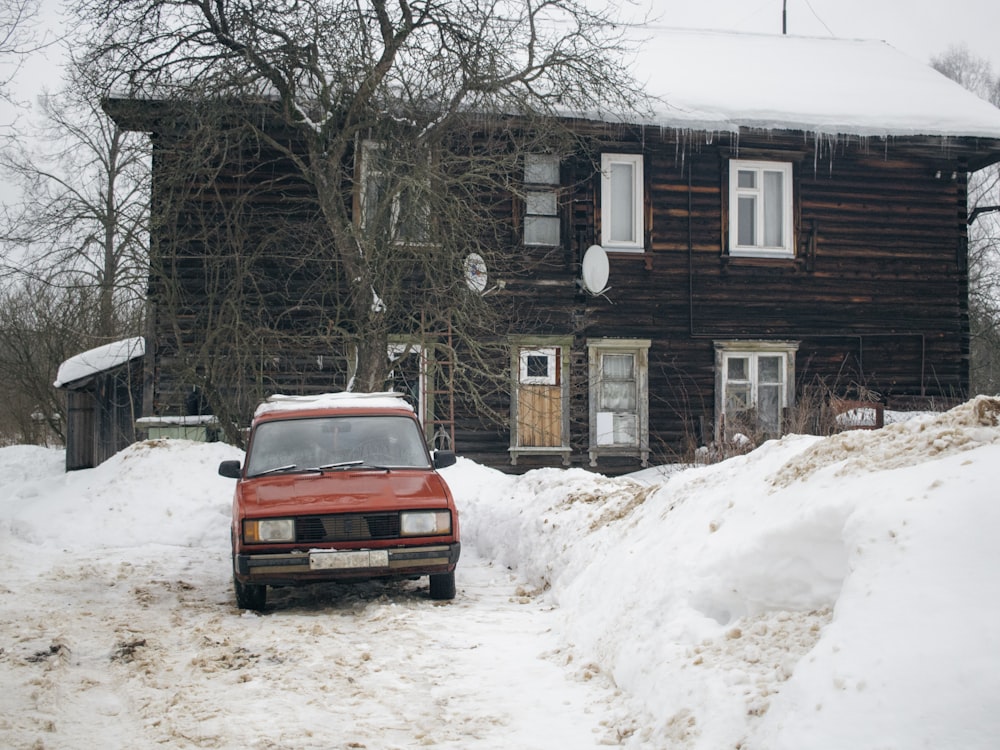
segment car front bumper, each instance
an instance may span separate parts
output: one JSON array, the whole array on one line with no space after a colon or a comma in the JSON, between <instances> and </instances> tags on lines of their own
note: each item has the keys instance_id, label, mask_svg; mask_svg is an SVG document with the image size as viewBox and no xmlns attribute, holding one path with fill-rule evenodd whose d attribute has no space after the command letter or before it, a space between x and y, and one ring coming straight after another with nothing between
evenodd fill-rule
<instances>
[{"instance_id":1,"label":"car front bumper","mask_svg":"<svg viewBox=\"0 0 1000 750\"><path fill-rule=\"evenodd\" d=\"M284 553L239 554L234 557L234 572L242 583L285 585L337 580L358 580L381 577L405 577L449 572L454 570L460 555L460 542L446 544L359 550L339 550L317 549Z\"/></svg>"}]
</instances>

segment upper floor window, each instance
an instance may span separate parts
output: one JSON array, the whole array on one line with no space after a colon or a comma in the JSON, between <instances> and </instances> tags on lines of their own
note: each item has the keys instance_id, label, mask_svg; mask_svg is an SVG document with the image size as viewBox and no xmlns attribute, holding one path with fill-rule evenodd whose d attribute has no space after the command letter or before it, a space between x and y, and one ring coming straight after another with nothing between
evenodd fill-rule
<instances>
[{"instance_id":1,"label":"upper floor window","mask_svg":"<svg viewBox=\"0 0 1000 750\"><path fill-rule=\"evenodd\" d=\"M402 164L395 159L387 146L373 141L364 141L361 151L360 194L361 225L369 231L389 234L393 242L408 243L420 243L428 241L430 234L430 214L426 173L421 175L419 170L411 164Z\"/></svg>"},{"instance_id":2,"label":"upper floor window","mask_svg":"<svg viewBox=\"0 0 1000 750\"><path fill-rule=\"evenodd\" d=\"M730 160L729 195L730 217L729 236L730 254L767 257L794 256L792 193L792 164L781 162Z\"/></svg>"},{"instance_id":3,"label":"upper floor window","mask_svg":"<svg viewBox=\"0 0 1000 750\"><path fill-rule=\"evenodd\" d=\"M642 251L644 246L643 208L644 199L643 159L641 154L602 154L601 176L601 245L611 251Z\"/></svg>"},{"instance_id":4,"label":"upper floor window","mask_svg":"<svg viewBox=\"0 0 1000 750\"><path fill-rule=\"evenodd\" d=\"M524 244L554 246L560 244L560 224L558 214L558 188L560 177L559 171L560 167L558 156L550 154L526 154L524 160L525 208L524 225Z\"/></svg>"}]
</instances>

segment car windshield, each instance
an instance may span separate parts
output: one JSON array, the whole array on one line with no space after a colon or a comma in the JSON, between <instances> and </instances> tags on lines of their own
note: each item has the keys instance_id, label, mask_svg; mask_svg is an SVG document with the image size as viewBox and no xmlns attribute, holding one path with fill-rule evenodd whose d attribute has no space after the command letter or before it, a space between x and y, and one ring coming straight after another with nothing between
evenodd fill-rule
<instances>
[{"instance_id":1,"label":"car windshield","mask_svg":"<svg viewBox=\"0 0 1000 750\"><path fill-rule=\"evenodd\" d=\"M355 467L406 468L430 468L429 458L417 422L405 416L375 415L298 418L262 422L256 427L247 461L247 476L286 471L329 470Z\"/></svg>"}]
</instances>

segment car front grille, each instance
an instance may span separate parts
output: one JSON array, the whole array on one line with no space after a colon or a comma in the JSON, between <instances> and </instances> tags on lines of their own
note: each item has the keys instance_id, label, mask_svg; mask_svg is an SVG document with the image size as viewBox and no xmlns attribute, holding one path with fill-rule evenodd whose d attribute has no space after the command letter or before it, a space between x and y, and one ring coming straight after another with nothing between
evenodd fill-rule
<instances>
[{"instance_id":1,"label":"car front grille","mask_svg":"<svg viewBox=\"0 0 1000 750\"><path fill-rule=\"evenodd\" d=\"M356 541L399 538L400 533L399 513L360 513L301 517L296 519L296 542L323 542Z\"/></svg>"}]
</instances>

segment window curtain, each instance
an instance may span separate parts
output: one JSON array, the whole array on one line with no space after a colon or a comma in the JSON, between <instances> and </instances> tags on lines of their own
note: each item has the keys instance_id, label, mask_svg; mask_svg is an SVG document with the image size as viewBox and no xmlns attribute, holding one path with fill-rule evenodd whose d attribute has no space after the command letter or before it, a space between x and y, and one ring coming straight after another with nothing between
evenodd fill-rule
<instances>
[{"instance_id":1,"label":"window curtain","mask_svg":"<svg viewBox=\"0 0 1000 750\"><path fill-rule=\"evenodd\" d=\"M634 370L634 354L617 354L602 356L602 409L606 411L632 412L636 411L637 406Z\"/></svg>"},{"instance_id":2,"label":"window curtain","mask_svg":"<svg viewBox=\"0 0 1000 750\"><path fill-rule=\"evenodd\" d=\"M783 229L783 176L782 172L764 171L764 247L780 247L784 246Z\"/></svg>"}]
</instances>

